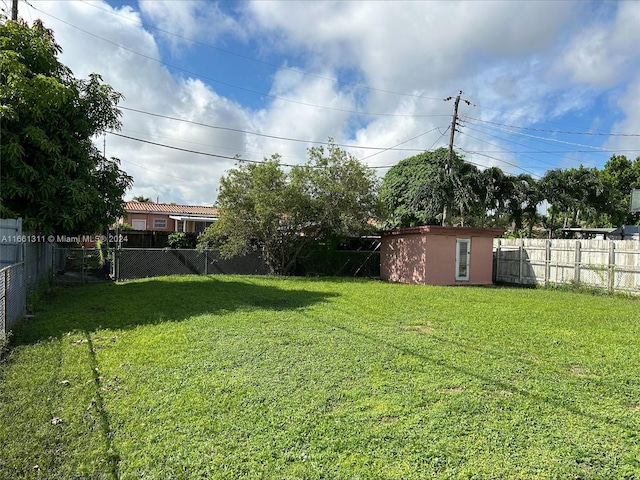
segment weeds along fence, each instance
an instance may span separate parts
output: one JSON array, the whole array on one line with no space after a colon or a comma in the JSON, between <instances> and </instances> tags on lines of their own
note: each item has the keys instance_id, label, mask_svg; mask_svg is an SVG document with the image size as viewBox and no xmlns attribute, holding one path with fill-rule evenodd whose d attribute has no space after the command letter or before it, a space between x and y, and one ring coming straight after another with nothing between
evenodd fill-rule
<instances>
[{"instance_id":1,"label":"weeds along fence","mask_svg":"<svg viewBox=\"0 0 640 480\"><path fill-rule=\"evenodd\" d=\"M25 316L27 307L27 300L41 285L50 283L60 264L64 263L64 257L58 254L55 244L45 242L35 243L2 244L0 248L13 252L17 252L16 257L17 262L0 269L0 339L4 340L16 321Z\"/></svg>"},{"instance_id":2,"label":"weeds along fence","mask_svg":"<svg viewBox=\"0 0 640 480\"><path fill-rule=\"evenodd\" d=\"M615 292L640 293L640 242L620 240L567 240L533 239L495 239L494 244L494 281L498 283L516 284L520 285L579 284Z\"/></svg>"}]
</instances>

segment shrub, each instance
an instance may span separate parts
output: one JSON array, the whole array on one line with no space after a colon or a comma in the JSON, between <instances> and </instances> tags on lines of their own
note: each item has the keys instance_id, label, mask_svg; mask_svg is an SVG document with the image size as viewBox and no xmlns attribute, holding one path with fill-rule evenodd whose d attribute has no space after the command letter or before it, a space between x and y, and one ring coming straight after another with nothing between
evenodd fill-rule
<instances>
[{"instance_id":1,"label":"shrub","mask_svg":"<svg viewBox=\"0 0 640 480\"><path fill-rule=\"evenodd\" d=\"M169 235L167 242L168 247L174 249L178 249L189 248L190 244L189 240L184 232L174 232Z\"/></svg>"}]
</instances>

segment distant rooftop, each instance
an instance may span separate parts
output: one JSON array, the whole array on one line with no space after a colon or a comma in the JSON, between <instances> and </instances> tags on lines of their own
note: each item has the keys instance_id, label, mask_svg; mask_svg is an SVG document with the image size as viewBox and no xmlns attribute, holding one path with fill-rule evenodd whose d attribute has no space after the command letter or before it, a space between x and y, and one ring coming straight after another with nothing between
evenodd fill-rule
<instances>
[{"instance_id":1,"label":"distant rooftop","mask_svg":"<svg viewBox=\"0 0 640 480\"><path fill-rule=\"evenodd\" d=\"M160 203L131 201L125 203L125 210L130 213L157 213L175 215L194 215L217 216L218 212L217 208L210 206L196 206Z\"/></svg>"}]
</instances>

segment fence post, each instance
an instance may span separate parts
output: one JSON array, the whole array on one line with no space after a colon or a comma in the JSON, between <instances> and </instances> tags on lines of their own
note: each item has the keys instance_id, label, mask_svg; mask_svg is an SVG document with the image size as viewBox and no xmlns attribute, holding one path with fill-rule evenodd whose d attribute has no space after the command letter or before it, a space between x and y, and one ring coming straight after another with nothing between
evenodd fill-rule
<instances>
[{"instance_id":1,"label":"fence post","mask_svg":"<svg viewBox=\"0 0 640 480\"><path fill-rule=\"evenodd\" d=\"M613 240L609 240L609 256L608 261L609 265L608 272L608 288L609 292L613 292L615 287L615 244Z\"/></svg>"},{"instance_id":2,"label":"fence post","mask_svg":"<svg viewBox=\"0 0 640 480\"><path fill-rule=\"evenodd\" d=\"M496 270L495 275L494 282L499 282L500 268L501 245L501 239L497 239L496 260Z\"/></svg>"},{"instance_id":3,"label":"fence post","mask_svg":"<svg viewBox=\"0 0 640 480\"><path fill-rule=\"evenodd\" d=\"M579 284L580 280L580 274L581 248L580 241L576 239L575 250L575 254L574 259L575 263L574 270L574 282Z\"/></svg>"},{"instance_id":4,"label":"fence post","mask_svg":"<svg viewBox=\"0 0 640 480\"><path fill-rule=\"evenodd\" d=\"M118 245L116 244L114 248L114 280L119 282L120 278L120 259L121 261L120 249Z\"/></svg>"},{"instance_id":5,"label":"fence post","mask_svg":"<svg viewBox=\"0 0 640 480\"><path fill-rule=\"evenodd\" d=\"M551 240L547 239L545 243L545 266L544 281L545 287L549 285L550 279L551 254Z\"/></svg>"},{"instance_id":6,"label":"fence post","mask_svg":"<svg viewBox=\"0 0 640 480\"><path fill-rule=\"evenodd\" d=\"M524 267L523 269L524 259L524 239L520 238L519 253L519 269L518 280L518 284L522 284L523 282L523 273Z\"/></svg>"},{"instance_id":7,"label":"fence post","mask_svg":"<svg viewBox=\"0 0 640 480\"><path fill-rule=\"evenodd\" d=\"M8 318L8 310L7 306L8 304L8 289L7 285L8 281L8 267L3 270L4 281L3 282L3 317L4 321L3 330L3 338L6 338L8 323L9 323Z\"/></svg>"}]
</instances>

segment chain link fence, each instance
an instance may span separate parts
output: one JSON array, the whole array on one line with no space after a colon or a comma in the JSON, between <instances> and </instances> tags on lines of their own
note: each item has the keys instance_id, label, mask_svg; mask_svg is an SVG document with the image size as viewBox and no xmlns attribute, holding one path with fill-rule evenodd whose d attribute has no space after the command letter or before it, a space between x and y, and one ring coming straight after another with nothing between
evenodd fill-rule
<instances>
[{"instance_id":1,"label":"chain link fence","mask_svg":"<svg viewBox=\"0 0 640 480\"><path fill-rule=\"evenodd\" d=\"M154 249L144 248L138 249L124 248L113 250L112 277L118 280L127 280L168 275L197 274L201 275L216 274L253 274L262 275L267 274L268 270L260 255L255 254L229 259L222 259L218 252L213 250L202 252L190 249Z\"/></svg>"},{"instance_id":2,"label":"chain link fence","mask_svg":"<svg viewBox=\"0 0 640 480\"><path fill-rule=\"evenodd\" d=\"M494 244L494 281L502 283L524 285L547 284L580 284L615 292L640 293L640 242L631 240L556 240L534 239L495 239Z\"/></svg>"},{"instance_id":3,"label":"chain link fence","mask_svg":"<svg viewBox=\"0 0 640 480\"><path fill-rule=\"evenodd\" d=\"M54 249L54 255L58 258L57 269L54 273L53 281L55 285L65 286L76 285L82 285L92 283L97 283L111 280L111 272L108 251L97 248L66 248L58 247Z\"/></svg>"},{"instance_id":4,"label":"chain link fence","mask_svg":"<svg viewBox=\"0 0 640 480\"><path fill-rule=\"evenodd\" d=\"M27 300L41 285L50 283L62 260L55 252L57 245L47 242L17 243L3 244L2 248L17 252L16 258L18 262L0 269L0 339L5 340L8 333L18 319L25 316L27 308Z\"/></svg>"},{"instance_id":5,"label":"chain link fence","mask_svg":"<svg viewBox=\"0 0 640 480\"><path fill-rule=\"evenodd\" d=\"M25 266L24 261L10 266L5 267L0 270L0 339L2 341L6 340L7 335L17 319L21 318L26 313L26 293Z\"/></svg>"}]
</instances>

